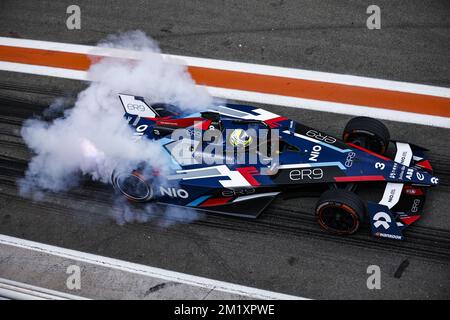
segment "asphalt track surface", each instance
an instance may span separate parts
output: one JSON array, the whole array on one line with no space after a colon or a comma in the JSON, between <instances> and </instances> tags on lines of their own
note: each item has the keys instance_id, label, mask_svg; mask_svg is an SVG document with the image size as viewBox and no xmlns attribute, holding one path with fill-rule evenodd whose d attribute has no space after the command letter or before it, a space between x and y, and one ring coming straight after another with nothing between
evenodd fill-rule
<instances>
[{"instance_id":1,"label":"asphalt track surface","mask_svg":"<svg viewBox=\"0 0 450 320\"><path fill-rule=\"evenodd\" d=\"M402 242L369 237L367 225L356 236L341 238L322 233L311 212L315 204L315 199L278 199L259 220L247 220L206 214L190 224L175 223L163 228L158 221L118 225L112 217L114 195L109 187L89 182L70 192L47 195L39 201L21 197L17 191L16 180L22 176L31 155L18 134L23 120L41 113L56 97L73 97L85 84L75 81L0 72L0 233L31 240L182 272L310 298L383 298L450 298L450 131L446 129L386 121L393 139L405 140L428 147L436 176L441 177L441 185L429 192L424 217L405 232L406 240ZM0 5L0 36L13 36L31 39L91 44L118 30L141 29L158 40L164 52L376 77L450 87L450 31L449 4L445 1L378 1L382 10L382 29L370 31L365 28L367 3L354 1L296 1L241 2L197 1L171 3L166 1L137 2L131 5L115 1L78 2L82 10L82 30L69 32L65 26L65 9L70 3L66 1L2 1ZM271 106L260 106L338 136L350 116ZM382 290L368 290L366 286L368 265L379 265L382 272Z\"/></svg>"}]
</instances>

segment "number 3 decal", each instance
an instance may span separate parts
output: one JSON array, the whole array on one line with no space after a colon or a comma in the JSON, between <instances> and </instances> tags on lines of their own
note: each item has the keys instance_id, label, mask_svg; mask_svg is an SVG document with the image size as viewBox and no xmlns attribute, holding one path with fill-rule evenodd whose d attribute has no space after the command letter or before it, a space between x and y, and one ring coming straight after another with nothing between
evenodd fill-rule
<instances>
[{"instance_id":1,"label":"number 3 decal","mask_svg":"<svg viewBox=\"0 0 450 320\"><path fill-rule=\"evenodd\" d=\"M382 170L384 170L385 166L385 164L380 162L378 162L375 164L375 168Z\"/></svg>"}]
</instances>

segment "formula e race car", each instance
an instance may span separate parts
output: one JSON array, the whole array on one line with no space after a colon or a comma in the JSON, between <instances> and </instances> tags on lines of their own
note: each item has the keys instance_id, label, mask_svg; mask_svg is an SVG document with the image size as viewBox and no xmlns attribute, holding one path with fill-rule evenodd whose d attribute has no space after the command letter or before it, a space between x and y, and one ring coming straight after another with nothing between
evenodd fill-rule
<instances>
[{"instance_id":1,"label":"formula e race car","mask_svg":"<svg viewBox=\"0 0 450 320\"><path fill-rule=\"evenodd\" d=\"M160 171L149 163L140 164L131 170L116 169L112 175L112 183L115 189L134 202L146 202L150 201L228 215L255 218L280 194L302 197L314 194L319 196L315 210L315 215L320 226L328 232L339 235L349 235L355 233L363 222L368 219L373 236L403 240L403 229L420 218L427 188L439 184L425 155L426 149L409 143L391 140L389 132L385 125L378 120L366 117L357 117L350 120L343 131L342 140L284 117L256 107L233 104L216 105L204 111L184 116L175 106L161 103L146 103L142 97L119 94L125 113L125 118L135 131L136 137L155 140L168 156L169 170L162 176ZM369 188L371 184L381 186L385 190L380 192L381 201L365 201L356 193L362 188Z\"/></svg>"}]
</instances>

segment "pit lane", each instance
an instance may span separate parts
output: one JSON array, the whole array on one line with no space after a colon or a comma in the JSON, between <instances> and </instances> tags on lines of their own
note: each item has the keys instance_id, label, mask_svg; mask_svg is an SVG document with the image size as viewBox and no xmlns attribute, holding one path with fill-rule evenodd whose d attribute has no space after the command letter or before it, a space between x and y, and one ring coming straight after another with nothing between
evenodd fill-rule
<instances>
[{"instance_id":1,"label":"pit lane","mask_svg":"<svg viewBox=\"0 0 450 320\"><path fill-rule=\"evenodd\" d=\"M340 238L323 234L311 215L314 199L277 200L259 220L253 221L210 215L188 224L176 224L164 229L155 221L143 224L126 224L120 227L111 217L112 192L108 187L90 183L68 193L48 195L42 202L18 196L16 181L23 174L30 156L18 133L23 120L42 112L56 96L73 96L83 85L74 81L1 72L0 105L0 233L173 270L311 298L450 298L450 216L449 212L450 172L449 130L437 128L386 121L393 137L426 146L430 149L430 160L443 184L430 190L423 218L405 232L406 242L370 238L367 228L352 238ZM101 3L78 2L86 13L83 32L71 33L53 17L63 14L68 4L63 1L54 2L2 1L0 25L1 36L17 35L27 38L93 44L108 34L123 29L141 28L156 38L166 52L345 73L445 86L449 85L448 42L448 2L437 1L425 8L418 0L404 6L381 0L379 5L393 14L383 16L385 28L382 33L374 34L365 29L365 4L346 4L336 9L329 0L314 6L307 2L288 2L229 4L225 14L220 4L213 1L201 5L187 4L179 8L155 1L126 8L115 2L107 11ZM348 116L270 106L261 106L340 137ZM382 269L382 290L367 290L367 266L377 264ZM183 10L195 11L193 15L182 15Z\"/></svg>"},{"instance_id":2,"label":"pit lane","mask_svg":"<svg viewBox=\"0 0 450 320\"><path fill-rule=\"evenodd\" d=\"M442 182L440 186L430 190L423 219L405 231L406 238L403 242L372 238L366 225L356 236L343 238L326 234L318 226L312 213L316 199L279 199L257 220L239 219L216 215L205 215L189 224L176 223L166 228L156 219L144 224L134 223L119 226L113 218L114 193L110 187L90 182L83 183L81 187L66 193L52 194L39 201L21 197L17 189L17 179L23 176L30 155L19 134L22 122L33 115L40 114L47 106L47 101L61 95L71 96L63 87L51 95L43 81L56 82L38 76L34 85L13 84L15 75L5 74L9 82L1 89L0 108L1 153L0 158L0 233L136 262L286 293L318 298L353 298L356 292L366 298L384 297L447 297L449 288L444 285L449 277L450 249L450 218L442 209L449 206L450 178L448 169L449 155L443 152L442 142L448 137L448 130L393 122L387 123L396 138L410 139L417 130L434 137L439 133L445 135L431 146L430 160ZM316 112L294 112L290 109L271 106L261 106L301 121L308 119L317 127L338 136L348 117ZM366 289L366 267L372 264L380 265L383 271L383 290L378 293ZM409 265L403 274L397 270L407 260ZM420 144L429 139L424 138L411 141ZM325 289L332 282L334 290ZM81 85L74 82L72 87Z\"/></svg>"}]
</instances>

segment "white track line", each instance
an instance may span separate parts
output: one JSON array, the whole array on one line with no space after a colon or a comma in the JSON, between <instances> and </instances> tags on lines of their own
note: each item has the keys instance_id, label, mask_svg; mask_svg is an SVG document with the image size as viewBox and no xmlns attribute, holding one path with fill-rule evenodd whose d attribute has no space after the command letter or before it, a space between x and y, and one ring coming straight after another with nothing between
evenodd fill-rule
<instances>
[{"instance_id":1,"label":"white track line","mask_svg":"<svg viewBox=\"0 0 450 320\"><path fill-rule=\"evenodd\" d=\"M305 300L306 298L273 292L211 279L191 275L143 265L97 255L87 253L58 247L4 235L0 235L0 244L22 248L33 251L91 264L123 271L136 274L153 277L166 280L223 292L240 295L256 299L267 299L271 300L275 299L286 300Z\"/></svg>"},{"instance_id":2,"label":"white track line","mask_svg":"<svg viewBox=\"0 0 450 320\"><path fill-rule=\"evenodd\" d=\"M13 281L6 279L0 278L0 298L5 298L15 300L89 300L79 296L74 295L47 289L19 282Z\"/></svg>"},{"instance_id":3,"label":"white track line","mask_svg":"<svg viewBox=\"0 0 450 320\"><path fill-rule=\"evenodd\" d=\"M166 58L173 59L178 63L208 68L253 73L272 76L281 76L299 79L318 81L356 86L420 94L450 98L450 88L439 87L402 82L354 76L278 67L227 61L172 55L164 55ZM380 108L292 97L248 91L205 86L211 95L222 98L231 99L303 109L354 115L370 115L381 119L441 127L450 129L450 119L446 117L435 116ZM28 48L87 54L134 59L141 59L144 53L130 50L43 41L0 37L0 45L4 45ZM78 80L96 81L89 78L89 74L84 71L7 62L0 62L0 70L50 76Z\"/></svg>"},{"instance_id":4,"label":"white track line","mask_svg":"<svg viewBox=\"0 0 450 320\"><path fill-rule=\"evenodd\" d=\"M450 128L450 118L435 116L393 110L338 103L325 101L299 98L270 94L206 86L206 88L211 95L219 98L239 100L249 102L266 104L308 110L329 112L341 114L350 114L356 116L365 116L370 115L380 119L433 126L445 128ZM17 63L5 62L0 62L0 70L64 78L69 79L87 81L93 81L89 77L86 71L73 70L60 68L30 65Z\"/></svg>"},{"instance_id":5,"label":"white track line","mask_svg":"<svg viewBox=\"0 0 450 320\"><path fill-rule=\"evenodd\" d=\"M70 69L50 67L24 64L0 61L0 70L30 74L47 76L63 78L67 79L80 80L88 80L88 73L85 71L74 70Z\"/></svg>"},{"instance_id":6,"label":"white track line","mask_svg":"<svg viewBox=\"0 0 450 320\"><path fill-rule=\"evenodd\" d=\"M395 121L447 128L450 128L450 118L407 112L355 105L346 104L317 100L307 99L262 93L213 87L206 87L208 91L211 95L219 98L240 100L250 102L281 106L300 109L304 109L342 114L348 114L356 116L369 116L381 119Z\"/></svg>"},{"instance_id":7,"label":"white track line","mask_svg":"<svg viewBox=\"0 0 450 320\"><path fill-rule=\"evenodd\" d=\"M193 66L258 74L316 81L380 89L436 96L450 98L450 88L403 82L349 75L290 68L220 60L185 56L164 54L164 56L182 61L189 66ZM54 42L3 37L0 37L0 45L68 52L134 59L140 59L143 55L139 52L131 50L120 49Z\"/></svg>"}]
</instances>

